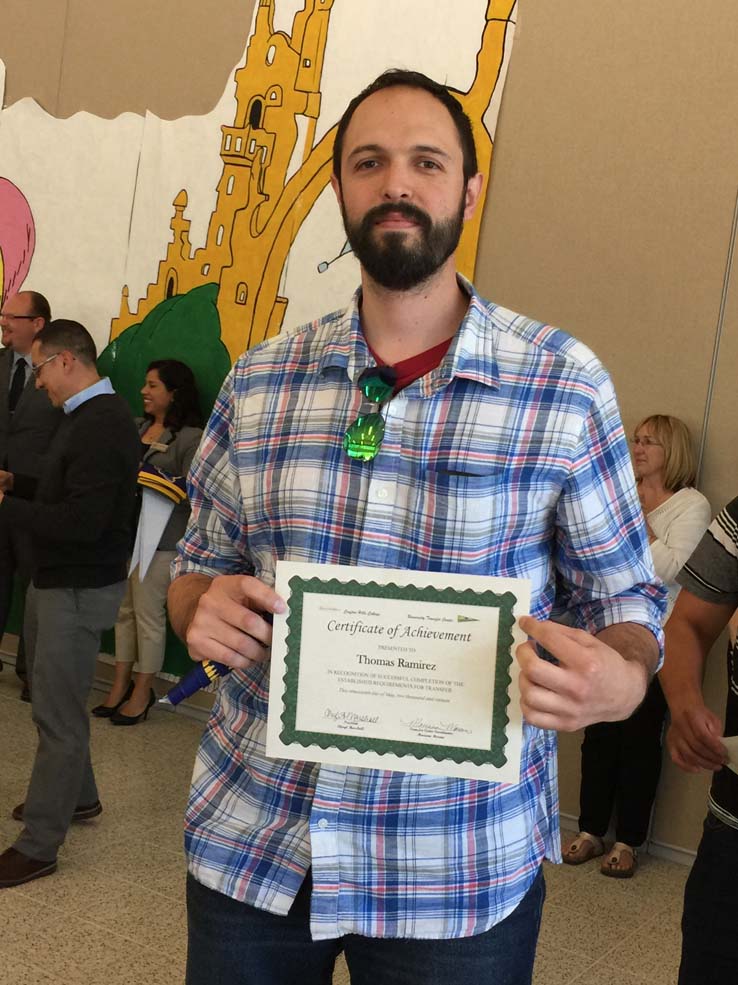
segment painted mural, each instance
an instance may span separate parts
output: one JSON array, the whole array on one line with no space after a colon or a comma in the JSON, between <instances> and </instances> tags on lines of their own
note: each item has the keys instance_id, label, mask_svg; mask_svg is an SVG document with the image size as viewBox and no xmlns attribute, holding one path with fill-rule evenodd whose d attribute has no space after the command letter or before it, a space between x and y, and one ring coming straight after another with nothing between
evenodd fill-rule
<instances>
[{"instance_id":1,"label":"painted mural","mask_svg":"<svg viewBox=\"0 0 738 985\"><path fill-rule=\"evenodd\" d=\"M208 295L214 300L222 342L231 361L246 349L281 330L293 297L300 296L306 319L344 303L359 278L355 265L344 262L350 253L329 188L333 140L338 114L324 111L326 89L332 85L331 72L326 70L335 13L352 5L346 0L307 0L294 16L288 30L277 30L275 15L289 5L275 0L259 0L244 63L234 74L236 108L233 117L221 126L219 153L222 166L204 245L195 248L187 212L190 199L187 189L179 189L173 200L169 244L143 297L132 301L129 286L123 286L119 314L112 321L110 333L112 347L108 360L112 371L120 340L134 325L141 325L166 302L217 285ZM491 0L477 7L479 35L468 40L466 61L473 65L473 76L465 89L450 85L473 122L481 171L489 175L497 113L514 29L515 0ZM483 208L466 227L457 256L460 271L472 277ZM319 222L314 230L307 221L323 195L328 200L319 207L334 211L333 222ZM373 72L357 84L355 72L341 107L377 73ZM303 229L309 242L300 244L300 261L293 265L291 251ZM352 282L324 276L343 264ZM169 308L189 323L189 310L182 305ZM395 64L387 51L380 69ZM342 292L330 290L338 280ZM310 298L309 314L303 299Z\"/></svg>"}]
</instances>

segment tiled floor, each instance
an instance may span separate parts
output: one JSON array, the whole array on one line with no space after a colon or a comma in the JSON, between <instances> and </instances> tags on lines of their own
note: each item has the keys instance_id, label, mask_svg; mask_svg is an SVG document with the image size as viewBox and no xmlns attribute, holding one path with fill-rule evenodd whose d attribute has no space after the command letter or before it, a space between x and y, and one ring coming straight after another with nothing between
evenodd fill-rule
<instances>
[{"instance_id":1,"label":"tiled floor","mask_svg":"<svg viewBox=\"0 0 738 985\"><path fill-rule=\"evenodd\" d=\"M105 810L98 820L72 826L55 875L15 889L0 891L0 985L176 985L183 982L185 947L184 868L181 846L181 819L201 723L155 709L147 722L126 730L92 718L92 753ZM548 891L536 967L535 985L673 985L678 964L681 900L686 868L647 856L635 878L624 883L602 877L594 862L580 868L546 866ZM22 703L12 667L6 666L0 677L0 851L12 843L20 828L9 816L12 807L23 799L35 748L35 735L27 705ZM349 983L344 965L336 970L335 985Z\"/></svg>"}]
</instances>

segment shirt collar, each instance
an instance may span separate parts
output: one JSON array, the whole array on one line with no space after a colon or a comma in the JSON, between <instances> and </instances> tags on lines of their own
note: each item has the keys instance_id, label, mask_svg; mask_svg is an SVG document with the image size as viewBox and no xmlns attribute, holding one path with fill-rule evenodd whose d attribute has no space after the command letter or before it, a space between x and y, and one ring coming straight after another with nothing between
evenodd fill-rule
<instances>
[{"instance_id":1,"label":"shirt collar","mask_svg":"<svg viewBox=\"0 0 738 985\"><path fill-rule=\"evenodd\" d=\"M66 400L63 404L63 409L65 414L69 415L80 406L89 400L98 395L115 393L112 383L108 377L104 377L95 383L83 389Z\"/></svg>"},{"instance_id":2,"label":"shirt collar","mask_svg":"<svg viewBox=\"0 0 738 985\"><path fill-rule=\"evenodd\" d=\"M494 306L480 297L471 283L457 273L458 284L469 296L469 307L444 359L429 376L418 382L425 397L445 387L456 377L469 378L498 390L499 380L495 342L496 327L492 314ZM343 368L355 384L361 372L373 363L361 326L360 307L362 290L358 288L347 308L327 316L322 322L332 322L332 328L317 367L321 373L333 367Z\"/></svg>"}]
</instances>

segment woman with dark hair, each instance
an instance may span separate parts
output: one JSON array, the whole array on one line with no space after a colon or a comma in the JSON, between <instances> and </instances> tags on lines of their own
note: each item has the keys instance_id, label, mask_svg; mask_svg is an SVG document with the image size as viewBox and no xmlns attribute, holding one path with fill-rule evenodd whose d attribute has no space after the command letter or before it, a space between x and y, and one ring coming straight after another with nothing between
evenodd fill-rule
<instances>
[{"instance_id":1,"label":"woman with dark hair","mask_svg":"<svg viewBox=\"0 0 738 985\"><path fill-rule=\"evenodd\" d=\"M166 632L166 596L170 580L169 567L175 553L175 545L184 533L190 511L184 488L184 481L202 434L198 392L192 371L183 362L167 359L150 362L142 389L145 416L137 419L141 444L140 486L176 502L164 529L157 548L142 579L139 565L131 573L115 627L116 657L114 681L106 700L91 711L96 717L109 718L114 725L133 725L146 718L149 709L156 699L152 684L163 663Z\"/></svg>"},{"instance_id":2,"label":"woman with dark hair","mask_svg":"<svg viewBox=\"0 0 738 985\"><path fill-rule=\"evenodd\" d=\"M637 848L646 840L662 759L661 741L666 704L658 678L654 678L639 709L626 721L601 723L587 726L582 746L579 833L563 854L563 861L574 866L605 853L604 839L614 807L616 818L615 841L600 866L603 875L621 879L633 876L637 866ZM667 415L652 415L639 422L633 437L633 460L655 571L668 590L666 622L680 590L675 578L701 538L712 517L708 500L693 487L696 480L696 462L689 431L680 419Z\"/></svg>"}]
</instances>

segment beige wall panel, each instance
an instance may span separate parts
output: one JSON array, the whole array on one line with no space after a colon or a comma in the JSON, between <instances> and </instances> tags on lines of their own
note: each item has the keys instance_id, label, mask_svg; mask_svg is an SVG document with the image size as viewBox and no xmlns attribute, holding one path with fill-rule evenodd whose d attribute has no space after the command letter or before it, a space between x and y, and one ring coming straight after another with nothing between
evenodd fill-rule
<instances>
[{"instance_id":1,"label":"beige wall panel","mask_svg":"<svg viewBox=\"0 0 738 985\"><path fill-rule=\"evenodd\" d=\"M70 0L64 3L54 0L31 4L15 0L3 0L0 16L0 55L8 68L7 104L29 94L57 116L66 117L82 109L109 119L127 110L142 114L148 109L164 119L209 112L220 98L233 69L243 54L255 0L220 0L216 3L203 3L199 0L167 0L153 5L145 0ZM17 50L19 45L28 43L34 33L43 57Z\"/></svg>"},{"instance_id":2,"label":"beige wall panel","mask_svg":"<svg viewBox=\"0 0 738 985\"><path fill-rule=\"evenodd\" d=\"M63 51L68 0L45 0L31 3L27 0L3 0L0 4L0 57L6 67L5 105L9 105L26 96L34 97L51 115L56 115Z\"/></svg>"},{"instance_id":3,"label":"beige wall panel","mask_svg":"<svg viewBox=\"0 0 738 985\"><path fill-rule=\"evenodd\" d=\"M649 4L578 0L553 5L521 2L522 28L516 42L498 130L490 200L483 227L477 281L487 294L507 306L557 324L583 339L598 353L613 374L628 429L643 413L657 410L679 413L695 428L701 420L738 170L738 132L730 120L738 78L738 23L731 0L712 4L710 18L700 21L695 5L678 0L658 0Z\"/></svg>"}]
</instances>

